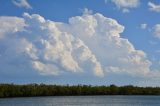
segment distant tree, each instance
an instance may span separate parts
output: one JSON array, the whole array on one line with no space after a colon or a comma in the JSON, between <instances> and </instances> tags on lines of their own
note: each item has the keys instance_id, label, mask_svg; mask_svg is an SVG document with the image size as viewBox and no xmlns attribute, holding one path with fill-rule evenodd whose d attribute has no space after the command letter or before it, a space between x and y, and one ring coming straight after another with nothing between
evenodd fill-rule
<instances>
[{"instance_id":1,"label":"distant tree","mask_svg":"<svg viewBox=\"0 0 160 106\"><path fill-rule=\"evenodd\" d=\"M0 96L1 98L8 97L21 97L38 96L55 96L72 95L160 95L160 87L139 87L130 85L124 86L119 87L115 85L105 86L100 86L82 85L75 85L71 86L67 85L54 85L36 84L20 85L12 84L0 84Z\"/></svg>"}]
</instances>

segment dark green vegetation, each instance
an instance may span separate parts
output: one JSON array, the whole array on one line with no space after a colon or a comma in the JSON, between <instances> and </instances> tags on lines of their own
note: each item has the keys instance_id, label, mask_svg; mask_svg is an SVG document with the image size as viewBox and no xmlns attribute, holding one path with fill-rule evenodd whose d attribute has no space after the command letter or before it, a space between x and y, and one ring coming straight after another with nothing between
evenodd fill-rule
<instances>
[{"instance_id":1,"label":"dark green vegetation","mask_svg":"<svg viewBox=\"0 0 160 106\"><path fill-rule=\"evenodd\" d=\"M160 95L160 87L139 87L128 85L130 86L123 86L119 87L114 85L106 86L100 86L82 85L75 85L71 86L67 85L54 85L36 84L21 85L9 84L0 84L0 96L1 98L6 97L22 97L39 96L55 96L72 95Z\"/></svg>"}]
</instances>

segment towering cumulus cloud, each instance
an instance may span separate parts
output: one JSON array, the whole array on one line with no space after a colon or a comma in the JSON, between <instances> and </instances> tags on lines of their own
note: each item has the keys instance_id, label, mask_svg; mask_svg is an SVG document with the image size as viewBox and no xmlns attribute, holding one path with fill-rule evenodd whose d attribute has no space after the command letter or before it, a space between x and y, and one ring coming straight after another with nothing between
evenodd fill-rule
<instances>
[{"instance_id":1,"label":"towering cumulus cloud","mask_svg":"<svg viewBox=\"0 0 160 106\"><path fill-rule=\"evenodd\" d=\"M124 27L118 24L117 21L110 18L105 17L101 14L98 13L93 15L89 14L83 14L82 16L78 16L70 18L68 23L59 22L55 22L50 20L46 20L41 16L36 14L30 15L28 13L24 13L23 18L13 17L0 17L1 26L0 31L0 67L0 71L1 75L8 72L13 72L17 70L23 71L25 72L29 70L36 71L43 75L60 75L66 73L73 73L88 74L101 77L105 76L105 74L110 73L134 75L138 75L142 76L146 75L151 72L149 68L151 63L147 58L145 53L140 50L136 50L132 44L126 39L121 37L119 33L123 33Z\"/></svg>"}]
</instances>

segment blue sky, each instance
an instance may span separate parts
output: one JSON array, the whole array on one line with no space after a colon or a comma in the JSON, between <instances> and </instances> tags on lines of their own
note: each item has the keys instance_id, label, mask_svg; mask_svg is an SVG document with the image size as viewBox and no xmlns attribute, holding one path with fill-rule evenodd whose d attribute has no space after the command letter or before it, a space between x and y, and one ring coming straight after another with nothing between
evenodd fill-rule
<instances>
[{"instance_id":1,"label":"blue sky","mask_svg":"<svg viewBox=\"0 0 160 106\"><path fill-rule=\"evenodd\" d=\"M23 0L0 0L0 23L3 24L0 31L0 53L1 55L0 82L5 83L40 83L77 84L81 83L84 84L94 84L98 85L109 84L125 85L130 84L144 86L160 86L160 81L159 77L160 69L160 20L160 2L156 0L92 0ZM63 57L58 57L60 60L51 59L55 54L50 57L51 60L45 60L40 56L36 54L42 52L42 49L37 48L41 45L37 44L39 37L35 40L34 36L40 36L42 40L46 40L50 43L55 42L47 38L43 38L43 34L51 34L50 36L56 36L56 33L52 34L52 32L46 27L47 33L39 28L41 26L43 27L48 25L47 20L52 21L61 32L69 34L75 38L73 39L80 39L84 44L84 48L87 47L87 53L91 51L90 55L85 62L86 65L82 64L80 60L76 60L75 51L70 51L74 60L75 59L78 66L74 65L83 69L84 73L77 72L70 67L65 66L65 64L69 65L70 60L66 60L69 58ZM96 31L103 28L105 24L107 29L104 28L105 33L111 31L107 36L114 36L115 33L118 38L114 38L106 44L100 36L104 34L97 32L90 35L95 35L98 37L92 38L83 37L83 23L86 24L85 28L90 28L86 26L94 27L94 24L88 22L91 20L85 17L91 17L98 22L100 17L99 15L95 15L97 12L107 18L104 24L98 25L94 30ZM36 49L35 55L39 58L37 60L23 57L25 56L17 53L17 51L10 54L4 54L8 51L13 50L11 49L19 50L21 43L17 44L19 42L23 42L24 48L27 44L22 41L22 38ZM120 43L120 50L115 48L119 45L115 45L114 39L118 39ZM121 59L127 59L128 63L120 62L114 58ZM134 48L131 53L127 45L132 45ZM78 16L87 21L82 23L77 16ZM63 50L57 53L67 54L68 52ZM110 50L114 52L110 59L110 52L107 51ZM102 70L102 72L94 70L89 67L94 68L98 68L98 70ZM20 49L22 54L29 53ZM35 66L31 67L28 65L33 62ZM24 24L27 24L31 27L25 28ZM37 20L40 16L45 19L39 19L39 23ZM55 22L61 22L63 25L59 25ZM91 32L84 32L88 36ZM64 64L63 59L69 62ZM67 41L63 44L65 45L71 41ZM11 31L16 27L17 31ZM94 39L102 39L102 41L98 41ZM118 23L113 23L113 19ZM7 27L10 23L12 27ZM52 70L57 70L57 72L52 72ZM25 36L31 36L31 39ZM42 62L44 66L41 70L42 64ZM72 43L72 47L76 45ZM59 51L59 48L54 50ZM90 43L95 41L97 43ZM15 60L12 58L16 56ZM65 24L68 24L67 28ZM142 53L139 53L139 49ZM70 55L64 55L68 57ZM138 60L132 60L136 58ZM21 62L21 58L24 63ZM23 64L23 67L19 65ZM51 69L47 68L51 66ZM103 69L99 69L100 66ZM127 70L131 68L129 72ZM46 47L42 48L45 50ZM50 50L55 51L51 48ZM22 72L18 70L23 70ZM14 56L9 57L10 55ZM90 72L93 70L93 73ZM79 51L78 47L77 51Z\"/></svg>"}]
</instances>

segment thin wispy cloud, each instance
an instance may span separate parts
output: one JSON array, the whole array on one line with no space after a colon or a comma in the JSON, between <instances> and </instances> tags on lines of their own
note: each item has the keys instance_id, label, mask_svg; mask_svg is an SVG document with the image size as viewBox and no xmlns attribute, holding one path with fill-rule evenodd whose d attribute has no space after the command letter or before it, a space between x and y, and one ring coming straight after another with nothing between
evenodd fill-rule
<instances>
[{"instance_id":1,"label":"thin wispy cloud","mask_svg":"<svg viewBox=\"0 0 160 106\"><path fill-rule=\"evenodd\" d=\"M149 10L152 11L156 12L160 12L160 4L156 4L152 2L148 2Z\"/></svg>"},{"instance_id":2,"label":"thin wispy cloud","mask_svg":"<svg viewBox=\"0 0 160 106\"><path fill-rule=\"evenodd\" d=\"M153 32L154 36L155 37L159 39L160 39L160 24L156 24L153 28Z\"/></svg>"},{"instance_id":3,"label":"thin wispy cloud","mask_svg":"<svg viewBox=\"0 0 160 106\"><path fill-rule=\"evenodd\" d=\"M141 30L142 29L146 29L147 28L147 24L145 23L144 23L140 25Z\"/></svg>"},{"instance_id":4,"label":"thin wispy cloud","mask_svg":"<svg viewBox=\"0 0 160 106\"><path fill-rule=\"evenodd\" d=\"M17 7L29 9L32 9L32 7L28 2L27 0L12 0L13 4L17 6Z\"/></svg>"}]
</instances>

